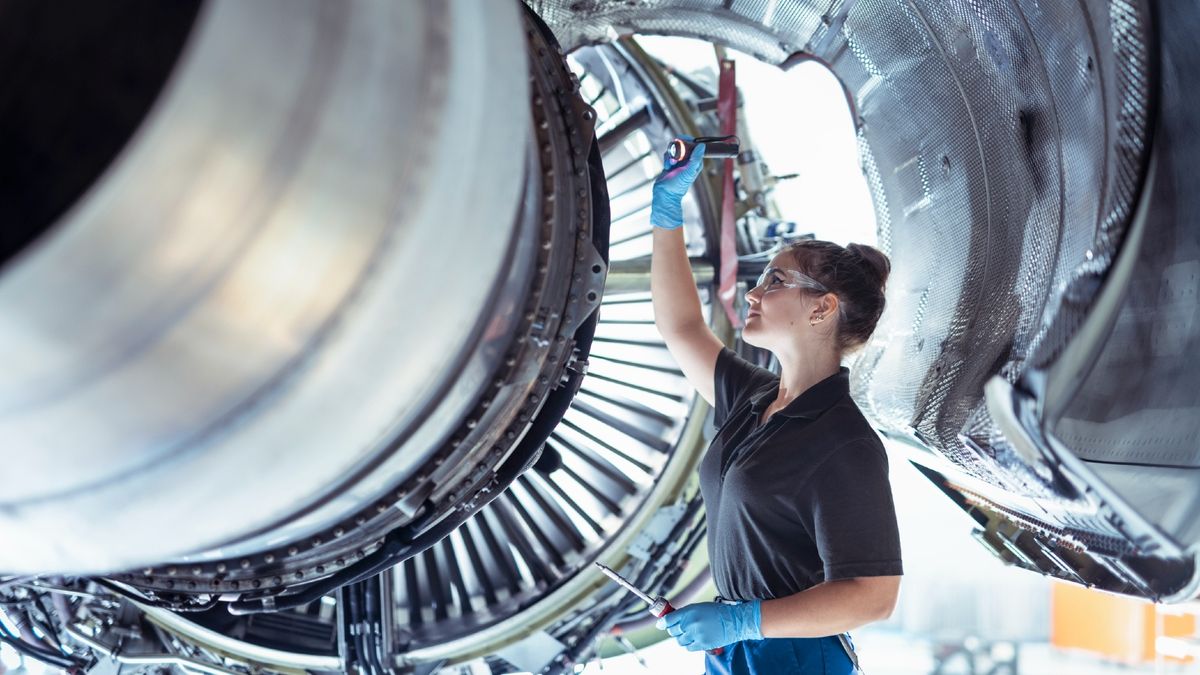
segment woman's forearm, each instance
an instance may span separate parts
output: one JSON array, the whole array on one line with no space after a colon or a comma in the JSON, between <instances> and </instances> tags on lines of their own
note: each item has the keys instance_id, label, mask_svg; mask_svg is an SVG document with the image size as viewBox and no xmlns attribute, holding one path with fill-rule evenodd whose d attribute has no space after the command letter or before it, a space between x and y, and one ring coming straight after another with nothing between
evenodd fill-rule
<instances>
[{"instance_id":1,"label":"woman's forearm","mask_svg":"<svg viewBox=\"0 0 1200 675\"><path fill-rule=\"evenodd\" d=\"M655 322L660 332L665 336L673 332L686 329L698 323L704 324L701 306L685 245L682 228L668 229L655 227L652 234L653 242L651 266L651 291Z\"/></svg>"},{"instance_id":2,"label":"woman's forearm","mask_svg":"<svg viewBox=\"0 0 1200 675\"><path fill-rule=\"evenodd\" d=\"M802 637L821 637L838 634L887 618L894 609L900 576L841 580L823 583L796 594L772 600L763 601L761 607L761 631L764 638Z\"/></svg>"}]
</instances>

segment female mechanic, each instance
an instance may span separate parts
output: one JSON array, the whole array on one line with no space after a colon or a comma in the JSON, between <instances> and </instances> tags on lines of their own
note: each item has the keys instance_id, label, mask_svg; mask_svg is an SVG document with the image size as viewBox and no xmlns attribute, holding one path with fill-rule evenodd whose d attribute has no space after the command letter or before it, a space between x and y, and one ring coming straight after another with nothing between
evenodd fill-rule
<instances>
[{"instance_id":1,"label":"female mechanic","mask_svg":"<svg viewBox=\"0 0 1200 675\"><path fill-rule=\"evenodd\" d=\"M714 408L717 431L698 471L706 510L710 568L719 596L716 601L686 605L657 622L690 652L725 647L721 655L706 655L706 673L847 675L857 671L857 659L847 631L889 617L896 603L903 566L884 445L849 395L848 369L840 365L844 354L868 341L884 308L884 288L891 264L876 248L851 243L847 248L825 241L800 241L779 252L745 297L749 309L742 340L773 353L781 366L781 377L747 362L722 345L704 322L682 235L682 199L701 169L705 146L698 144L691 158L675 164L668 156L654 186L652 207L653 241L651 288L656 326L687 379Z\"/></svg>"}]
</instances>

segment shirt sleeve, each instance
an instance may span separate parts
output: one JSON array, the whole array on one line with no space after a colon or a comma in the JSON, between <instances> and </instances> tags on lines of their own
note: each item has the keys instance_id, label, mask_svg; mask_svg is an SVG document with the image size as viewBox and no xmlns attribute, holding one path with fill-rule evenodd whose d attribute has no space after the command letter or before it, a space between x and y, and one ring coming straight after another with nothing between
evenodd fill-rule
<instances>
[{"instance_id":1,"label":"shirt sleeve","mask_svg":"<svg viewBox=\"0 0 1200 675\"><path fill-rule=\"evenodd\" d=\"M768 370L757 366L745 360L727 347L723 347L717 357L714 373L714 423L718 427L723 425L728 414L739 405L743 398L755 392L758 388L777 377Z\"/></svg>"},{"instance_id":2,"label":"shirt sleeve","mask_svg":"<svg viewBox=\"0 0 1200 675\"><path fill-rule=\"evenodd\" d=\"M852 441L831 454L814 473L802 492L801 517L811 521L807 524L813 534L823 566L825 581L872 576L894 576L903 574L898 527L889 479L887 455L881 443L876 439Z\"/></svg>"}]
</instances>

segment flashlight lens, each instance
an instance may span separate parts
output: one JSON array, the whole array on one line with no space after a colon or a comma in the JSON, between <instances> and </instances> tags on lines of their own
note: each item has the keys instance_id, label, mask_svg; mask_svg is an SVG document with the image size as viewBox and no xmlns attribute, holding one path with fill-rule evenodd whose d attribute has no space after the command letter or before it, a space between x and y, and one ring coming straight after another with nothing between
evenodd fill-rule
<instances>
[{"instance_id":1,"label":"flashlight lens","mask_svg":"<svg viewBox=\"0 0 1200 675\"><path fill-rule=\"evenodd\" d=\"M682 140L676 139L671 142L669 149L670 157L675 161L681 161L685 155L686 151L686 147Z\"/></svg>"}]
</instances>

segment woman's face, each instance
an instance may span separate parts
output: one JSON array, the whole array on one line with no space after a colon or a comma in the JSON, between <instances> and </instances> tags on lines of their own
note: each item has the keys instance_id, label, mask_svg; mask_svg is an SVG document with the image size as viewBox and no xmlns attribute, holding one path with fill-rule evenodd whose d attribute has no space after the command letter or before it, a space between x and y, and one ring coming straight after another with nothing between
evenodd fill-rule
<instances>
[{"instance_id":1,"label":"woman's face","mask_svg":"<svg viewBox=\"0 0 1200 675\"><path fill-rule=\"evenodd\" d=\"M757 286L749 290L744 297L749 307L742 339L754 346L775 351L779 345L792 343L796 338L808 340L825 334L831 324L828 317L814 326L809 323L816 317L823 316L821 307L824 296L828 295L823 286L800 272L792 256L787 253L779 253L768 265Z\"/></svg>"}]
</instances>

